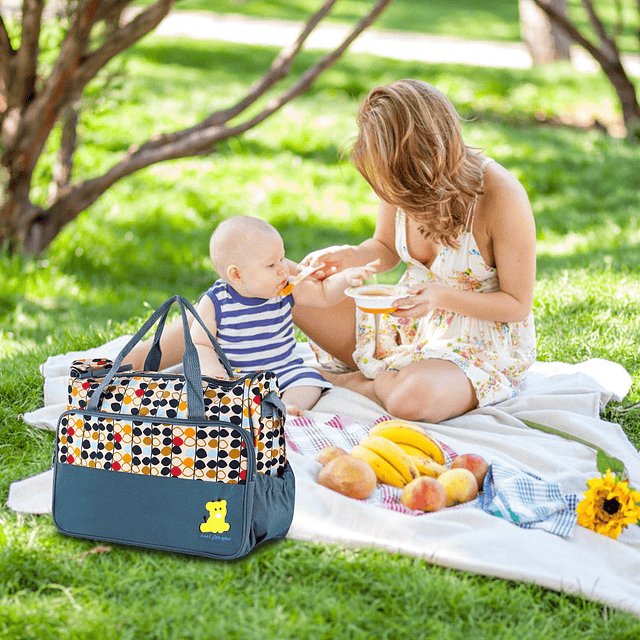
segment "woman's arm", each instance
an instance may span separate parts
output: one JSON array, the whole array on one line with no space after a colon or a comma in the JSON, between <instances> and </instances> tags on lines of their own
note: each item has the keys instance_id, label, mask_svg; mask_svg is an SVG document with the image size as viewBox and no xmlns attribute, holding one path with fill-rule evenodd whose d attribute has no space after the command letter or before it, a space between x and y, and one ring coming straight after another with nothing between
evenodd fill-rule
<instances>
[{"instance_id":1,"label":"woman's arm","mask_svg":"<svg viewBox=\"0 0 640 640\"><path fill-rule=\"evenodd\" d=\"M535 224L528 197L522 185L509 173L501 169L494 174L482 200L482 227L489 238L499 279L499 291L488 293L457 290L437 284L416 285L410 289L411 295L399 299L399 304L410 308L399 310L392 315L400 317L422 317L436 307L484 320L500 322L523 321L531 311L535 278Z\"/></svg>"},{"instance_id":2,"label":"woman's arm","mask_svg":"<svg viewBox=\"0 0 640 640\"><path fill-rule=\"evenodd\" d=\"M321 280L309 278L301 282L294 288L293 293L295 302L304 306L324 308L333 306L345 298L345 290L349 287L357 287L362 285L366 279L377 272L379 259L362 267L350 267L338 273L333 274Z\"/></svg>"},{"instance_id":3,"label":"woman's arm","mask_svg":"<svg viewBox=\"0 0 640 640\"><path fill-rule=\"evenodd\" d=\"M395 216L397 208L381 201L375 231L373 237L356 246L348 245L334 246L312 252L301 261L301 266L309 265L314 259L325 264L324 271L319 273L320 276L338 272L351 267L359 267L380 259L377 273L383 273L391 270L399 263L399 257L395 250Z\"/></svg>"}]
</instances>

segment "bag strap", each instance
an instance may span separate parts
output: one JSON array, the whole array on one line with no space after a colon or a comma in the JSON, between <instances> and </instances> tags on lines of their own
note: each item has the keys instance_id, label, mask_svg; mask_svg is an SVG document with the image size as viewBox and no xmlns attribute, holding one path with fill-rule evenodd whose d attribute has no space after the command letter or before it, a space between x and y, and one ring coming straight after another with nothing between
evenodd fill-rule
<instances>
[{"instance_id":1,"label":"bag strap","mask_svg":"<svg viewBox=\"0 0 640 640\"><path fill-rule=\"evenodd\" d=\"M159 307L122 349L113 362L111 369L103 379L93 393L87 405L87 411L97 411L101 396L104 390L111 382L118 371L124 359L155 323L160 319L162 328L172 304L176 301L179 305L182 319L185 347L183 354L183 366L185 379L187 387L187 412L189 419L204 420L205 416L202 380L201 370L197 350L191 338L186 309L190 312L203 328L209 337L219 359L230 377L233 375L233 370L227 358L215 338L207 328L192 304L184 298L176 295L169 299Z\"/></svg>"},{"instance_id":2,"label":"bag strap","mask_svg":"<svg viewBox=\"0 0 640 640\"><path fill-rule=\"evenodd\" d=\"M168 316L169 308L167 308L166 312L162 314L156 330L152 344L148 352L143 366L144 370L150 372L159 371L162 357L162 352L160 343L164 327ZM226 355L215 338L201 319L199 315L191 303L185 299L181 298L189 310L202 327L209 339L216 352L218 358L225 369L229 377L233 376L233 369ZM175 299L180 296L174 296Z\"/></svg>"},{"instance_id":3,"label":"bag strap","mask_svg":"<svg viewBox=\"0 0 640 640\"><path fill-rule=\"evenodd\" d=\"M283 417L286 418L286 407L284 403L274 390L267 393L261 401L262 415L265 417L273 417L279 410Z\"/></svg>"}]
</instances>

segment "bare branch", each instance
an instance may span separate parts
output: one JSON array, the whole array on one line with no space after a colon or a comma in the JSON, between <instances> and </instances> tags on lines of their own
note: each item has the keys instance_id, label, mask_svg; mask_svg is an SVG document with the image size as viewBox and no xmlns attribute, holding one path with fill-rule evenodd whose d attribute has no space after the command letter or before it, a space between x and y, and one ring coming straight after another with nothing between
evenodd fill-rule
<instances>
[{"instance_id":1,"label":"bare branch","mask_svg":"<svg viewBox=\"0 0 640 640\"><path fill-rule=\"evenodd\" d=\"M35 94L35 83L37 75L37 67L39 51L39 39L41 28L41 22L44 5L44 0L23 0L21 43L16 53L14 61L15 74L12 80L15 91L14 95L15 105L24 108L25 104L31 101Z\"/></svg>"},{"instance_id":2,"label":"bare branch","mask_svg":"<svg viewBox=\"0 0 640 640\"><path fill-rule=\"evenodd\" d=\"M619 56L615 56L616 59L610 59L611 51L604 51L599 47L595 45L583 35L575 25L565 16L554 8L548 0L533 0L548 16L566 32L569 37L588 51L604 69L620 63Z\"/></svg>"},{"instance_id":3,"label":"bare branch","mask_svg":"<svg viewBox=\"0 0 640 640\"><path fill-rule=\"evenodd\" d=\"M214 113L192 127L178 131L156 136L143 145L145 151L161 147L167 144L176 144L179 140L189 137L193 134L211 127L219 127L243 112L289 73L292 64L298 55L309 36L321 21L330 11L337 0L327 0L316 14L312 16L302 29L297 39L290 45L286 46L274 60L269 70L250 88L245 96L232 107Z\"/></svg>"},{"instance_id":4,"label":"bare branch","mask_svg":"<svg viewBox=\"0 0 640 640\"><path fill-rule=\"evenodd\" d=\"M29 200L27 190L13 198L1 213L9 222L18 214L28 222L16 237L30 238L24 246L36 252L47 246L60 229L93 203L117 181L141 169L163 161L206 154L211 152L216 143L241 134L257 125L312 86L319 75L335 63L348 47L378 16L393 0L378 0L369 12L347 36L339 46L325 55L308 69L293 85L267 104L257 115L233 127L226 126L226 122L242 113L286 75L310 34L337 0L325 0L323 6L307 23L295 43L282 51L267 73L251 87L244 98L230 109L212 114L196 126L152 139L137 148L133 148L105 174L74 185L67 184L67 176L63 176L55 201L47 208L34 207ZM107 15L107 9L93 14L93 21L85 32L76 27L77 33L68 42L69 51L77 57L64 69L59 69L57 78L48 78L49 100L39 112L34 108L32 114L48 115L55 122L70 96L76 94L92 76L114 56L154 28L168 12L173 4L173 0L159 0L126 25L116 29L113 34L106 37L103 45L84 58L80 54L79 33L89 33L91 24ZM38 148L39 142L46 140L46 121L27 141L31 147L22 142L23 155L30 154L38 157L42 147ZM26 171L12 166L12 174L17 185L30 185L30 179ZM67 93L66 102L51 87L64 88ZM109 13L126 0L112 0ZM11 222L7 229L22 229L23 227ZM85 7L91 2L81 0L81 7Z\"/></svg>"},{"instance_id":5,"label":"bare branch","mask_svg":"<svg viewBox=\"0 0 640 640\"><path fill-rule=\"evenodd\" d=\"M328 14L337 0L327 0L316 14L310 18L302 30L295 42L283 49L274 61L269 71L252 86L245 97L235 105L229 109L218 112L198 125L198 128L202 129L212 125L218 125L229 121L244 111L255 102L280 80L287 76L290 70L292 62L296 59L306 41L322 19Z\"/></svg>"},{"instance_id":6,"label":"bare branch","mask_svg":"<svg viewBox=\"0 0 640 640\"><path fill-rule=\"evenodd\" d=\"M87 56L82 62L73 80L74 91L81 89L114 57L131 46L158 26L171 9L176 0L159 0L140 13L128 23L116 29L102 46Z\"/></svg>"},{"instance_id":7,"label":"bare branch","mask_svg":"<svg viewBox=\"0 0 640 640\"><path fill-rule=\"evenodd\" d=\"M96 21L96 16L101 3L95 0L82 0L74 15L74 19L61 45L60 52L42 93L41 101L45 104L50 104L54 98L70 89L69 85L72 77L80 63L81 58L86 54L91 30ZM65 91L61 93L60 89L63 83Z\"/></svg>"},{"instance_id":8,"label":"bare branch","mask_svg":"<svg viewBox=\"0 0 640 640\"><path fill-rule=\"evenodd\" d=\"M324 56L321 60L307 70L299 80L279 97L268 104L265 109L253 118L232 128L222 125L215 125L204 128L194 127L161 137L163 144L159 145L155 139L137 148L133 149L119 162L103 175L70 188L66 192L44 215L60 214L71 215L71 220L80 212L92 204L110 187L121 179L143 168L168 160L194 156L209 152L216 143L238 135L254 127L283 106L308 89L322 72L333 65L360 33L370 26L392 0L379 0L368 15L364 17L337 48ZM304 31L299 38L306 40L309 34ZM331 3L327 2L321 11ZM319 18L315 22L313 28L318 24ZM313 23L313 18L307 25Z\"/></svg>"},{"instance_id":9,"label":"bare branch","mask_svg":"<svg viewBox=\"0 0 640 640\"><path fill-rule=\"evenodd\" d=\"M247 93L247 98L255 94L252 100L243 99L237 105L226 111L217 112L193 127L177 132L157 137L143 145L132 154L131 159L170 144L173 154L178 147L188 148L192 146L202 152L221 140L238 135L257 125L310 87L321 73L334 64L349 46L366 28L370 26L392 0L378 0L375 6L356 26L339 47L328 54L312 67L307 70L295 84L278 98L270 101L266 108L250 120L230 129L222 126L225 122L242 112L236 107L246 103L243 110L255 102L270 87L262 87L268 83L265 79L270 74L271 70ZM320 11L310 20L294 45L297 54L310 33L320 21L319 13L329 10L332 2L326 2ZM184 157L189 154L180 151L180 155L170 157ZM262 89L260 93L251 90L258 86ZM232 114L228 117L222 118L221 114ZM288 61L287 73L291 62ZM281 53L279 57L287 58Z\"/></svg>"},{"instance_id":10,"label":"bare branch","mask_svg":"<svg viewBox=\"0 0 640 640\"><path fill-rule=\"evenodd\" d=\"M11 74L10 70L12 62L15 56L15 52L12 48L9 35L4 20L0 14L0 80L3 85L2 92L5 93L8 89L11 83Z\"/></svg>"},{"instance_id":11,"label":"bare branch","mask_svg":"<svg viewBox=\"0 0 640 640\"><path fill-rule=\"evenodd\" d=\"M80 105L80 101L74 101L65 106L63 111L61 120L62 124L62 129L60 145L55 163L52 170L52 180L49 186L50 200L52 202L56 200L63 191L69 187L73 165L73 159L77 143L77 130L79 119Z\"/></svg>"},{"instance_id":12,"label":"bare branch","mask_svg":"<svg viewBox=\"0 0 640 640\"><path fill-rule=\"evenodd\" d=\"M601 49L605 51L606 53L615 55L616 46L613 38L609 36L603 23L600 19L591 0L582 0L582 4L588 14L591 25L601 41Z\"/></svg>"},{"instance_id":13,"label":"bare branch","mask_svg":"<svg viewBox=\"0 0 640 640\"><path fill-rule=\"evenodd\" d=\"M102 2L99 10L97 14L97 19L109 21L114 16L119 16L127 6L131 4L134 0L111 0L106 2Z\"/></svg>"},{"instance_id":14,"label":"bare branch","mask_svg":"<svg viewBox=\"0 0 640 640\"><path fill-rule=\"evenodd\" d=\"M254 127L283 106L310 88L318 77L327 69L335 63L350 45L366 28L370 26L392 0L378 0L371 12L362 19L345 39L337 48L326 55L317 63L311 67L286 91L280 97L270 101L263 111L244 123L229 129L229 137L238 135Z\"/></svg>"}]
</instances>

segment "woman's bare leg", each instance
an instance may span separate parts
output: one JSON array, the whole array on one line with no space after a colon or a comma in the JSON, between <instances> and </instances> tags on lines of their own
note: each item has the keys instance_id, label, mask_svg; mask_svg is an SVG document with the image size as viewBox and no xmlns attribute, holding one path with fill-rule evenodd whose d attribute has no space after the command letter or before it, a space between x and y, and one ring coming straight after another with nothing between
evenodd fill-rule
<instances>
[{"instance_id":1,"label":"woman's bare leg","mask_svg":"<svg viewBox=\"0 0 640 640\"><path fill-rule=\"evenodd\" d=\"M373 379L368 379L359 372L340 374L325 374L326 378L334 384L360 393L380 404L389 414L403 419L436 423L465 413L476 407L478 403L472 384L459 367L449 361L436 359L428 359L412 363L399 370L386 370Z\"/></svg>"},{"instance_id":2,"label":"woman's bare leg","mask_svg":"<svg viewBox=\"0 0 640 640\"><path fill-rule=\"evenodd\" d=\"M293 308L294 323L315 343L334 357L353 369L358 369L353 359L353 353L355 349L356 333L355 305L351 298L347 298L331 308L315 308L296 305Z\"/></svg>"}]
</instances>

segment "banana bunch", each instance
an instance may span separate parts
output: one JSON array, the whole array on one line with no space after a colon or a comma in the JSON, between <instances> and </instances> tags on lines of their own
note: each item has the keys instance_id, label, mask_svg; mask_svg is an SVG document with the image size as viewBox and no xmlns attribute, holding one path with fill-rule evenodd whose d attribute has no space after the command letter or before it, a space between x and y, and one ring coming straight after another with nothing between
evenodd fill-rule
<instances>
[{"instance_id":1,"label":"banana bunch","mask_svg":"<svg viewBox=\"0 0 640 640\"><path fill-rule=\"evenodd\" d=\"M377 424L370 431L352 450L350 455L368 463L373 469L379 482L401 488L419 476L439 477L446 469L444 452L438 442L418 426L406 421L394 419Z\"/></svg>"},{"instance_id":2,"label":"banana bunch","mask_svg":"<svg viewBox=\"0 0 640 640\"><path fill-rule=\"evenodd\" d=\"M416 462L411 455L406 453L399 445L384 437L375 434L366 436L351 451L351 456L368 463L373 469L379 482L401 488L420 475Z\"/></svg>"},{"instance_id":3,"label":"banana bunch","mask_svg":"<svg viewBox=\"0 0 640 640\"><path fill-rule=\"evenodd\" d=\"M445 455L439 443L424 430L416 425L402 420L395 419L379 423L371 429L370 435L380 436L392 441L407 453L420 459L425 460L430 459L439 465L445 465Z\"/></svg>"}]
</instances>

